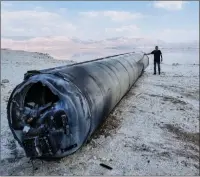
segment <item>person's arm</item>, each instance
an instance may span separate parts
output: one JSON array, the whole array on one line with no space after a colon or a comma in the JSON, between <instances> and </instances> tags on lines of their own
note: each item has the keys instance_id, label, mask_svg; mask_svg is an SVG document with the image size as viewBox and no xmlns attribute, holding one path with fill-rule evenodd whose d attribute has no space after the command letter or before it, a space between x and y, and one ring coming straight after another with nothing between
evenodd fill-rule
<instances>
[{"instance_id":1,"label":"person's arm","mask_svg":"<svg viewBox=\"0 0 200 177\"><path fill-rule=\"evenodd\" d=\"M144 55L147 55L154 54L154 51L153 51L149 53L144 53Z\"/></svg>"},{"instance_id":2,"label":"person's arm","mask_svg":"<svg viewBox=\"0 0 200 177\"><path fill-rule=\"evenodd\" d=\"M163 61L162 52L160 50L161 56L161 63Z\"/></svg>"}]
</instances>

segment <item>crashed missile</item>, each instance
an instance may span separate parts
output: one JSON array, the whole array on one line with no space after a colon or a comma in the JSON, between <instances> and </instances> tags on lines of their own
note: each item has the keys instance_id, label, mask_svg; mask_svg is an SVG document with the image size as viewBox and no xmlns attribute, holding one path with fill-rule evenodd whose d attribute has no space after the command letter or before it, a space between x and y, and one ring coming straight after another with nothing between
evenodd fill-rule
<instances>
[{"instance_id":1,"label":"crashed missile","mask_svg":"<svg viewBox=\"0 0 200 177\"><path fill-rule=\"evenodd\" d=\"M141 53L132 53L121 54L75 64L37 71L28 71L24 76L24 81L14 89L9 99L7 110L9 126L12 132L14 137L19 143L25 151L27 157L38 158L36 157L49 158L60 158L68 155L78 150L92 134L95 130L104 120L141 75L149 63L149 59Z\"/></svg>"}]
</instances>

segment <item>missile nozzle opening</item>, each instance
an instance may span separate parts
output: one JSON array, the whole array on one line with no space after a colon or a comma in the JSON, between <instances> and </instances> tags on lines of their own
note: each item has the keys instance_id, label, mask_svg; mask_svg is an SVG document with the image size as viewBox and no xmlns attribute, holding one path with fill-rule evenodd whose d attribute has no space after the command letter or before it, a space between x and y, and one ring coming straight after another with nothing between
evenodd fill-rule
<instances>
[{"instance_id":1,"label":"missile nozzle opening","mask_svg":"<svg viewBox=\"0 0 200 177\"><path fill-rule=\"evenodd\" d=\"M49 87L40 82L36 82L22 88L20 92L16 94L13 98L14 101L11 107L11 111L12 127L14 131L18 130L22 132L19 139L20 139L21 143L25 150L28 157L52 156L59 150L61 143L62 139L64 135L68 136L69 132L68 117L65 110L61 105L61 101L58 96L53 93ZM24 95L17 99L19 94Z\"/></svg>"},{"instance_id":2,"label":"missile nozzle opening","mask_svg":"<svg viewBox=\"0 0 200 177\"><path fill-rule=\"evenodd\" d=\"M58 102L59 100L58 96L52 93L52 92L47 86L42 84L41 82L38 82L34 84L28 89L28 91L25 96L24 106L35 107L35 106L38 107L46 105L50 103L53 103L51 104Z\"/></svg>"}]
</instances>

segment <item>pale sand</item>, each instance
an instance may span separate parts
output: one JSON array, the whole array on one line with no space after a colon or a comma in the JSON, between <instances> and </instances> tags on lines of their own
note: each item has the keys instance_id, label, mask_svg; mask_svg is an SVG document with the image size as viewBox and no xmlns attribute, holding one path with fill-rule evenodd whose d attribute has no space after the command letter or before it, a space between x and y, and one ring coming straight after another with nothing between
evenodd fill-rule
<instances>
[{"instance_id":1,"label":"pale sand","mask_svg":"<svg viewBox=\"0 0 200 177\"><path fill-rule=\"evenodd\" d=\"M69 63L66 61L58 61L46 55L21 51L1 50L1 80L8 79L10 83L1 84L1 175L199 175L199 148L198 143L199 133L199 65L178 65L176 66L161 64L163 73L159 76L153 74L153 65L150 65L138 81L117 106L99 130L94 135L92 139L77 152L58 161L48 162L34 159L33 164L26 158L23 150L15 141L8 126L6 111L7 102L10 94L14 87L22 81L24 73L28 70L48 68L63 65ZM105 169L98 164L104 163L112 167L112 170Z\"/></svg>"}]
</instances>

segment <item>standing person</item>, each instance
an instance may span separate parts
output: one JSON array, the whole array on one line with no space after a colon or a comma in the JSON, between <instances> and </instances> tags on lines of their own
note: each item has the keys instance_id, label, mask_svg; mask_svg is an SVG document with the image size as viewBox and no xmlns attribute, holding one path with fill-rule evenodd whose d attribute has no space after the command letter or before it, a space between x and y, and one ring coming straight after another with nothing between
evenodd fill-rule
<instances>
[{"instance_id":1,"label":"standing person","mask_svg":"<svg viewBox=\"0 0 200 177\"><path fill-rule=\"evenodd\" d=\"M154 50L150 53L145 54L143 55L148 55L153 54L154 56L154 76L156 73L156 63L158 66L158 71L160 76L160 57L161 59L161 63L163 59L162 54L162 53L158 48L158 46L156 46L155 49L156 50Z\"/></svg>"}]
</instances>

